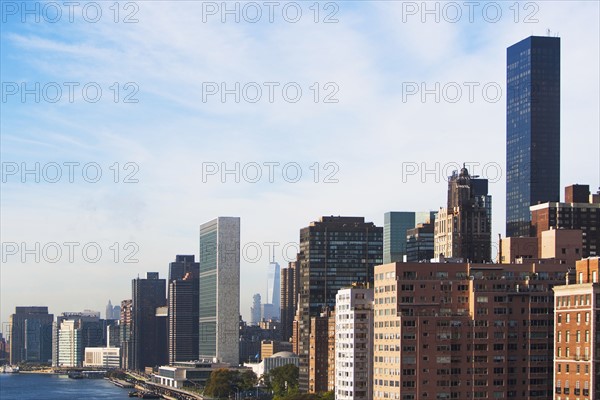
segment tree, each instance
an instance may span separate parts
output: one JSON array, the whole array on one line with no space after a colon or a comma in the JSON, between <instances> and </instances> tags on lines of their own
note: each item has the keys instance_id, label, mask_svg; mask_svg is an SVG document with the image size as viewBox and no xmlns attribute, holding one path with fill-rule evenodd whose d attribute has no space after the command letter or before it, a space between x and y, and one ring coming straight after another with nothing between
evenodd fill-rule
<instances>
[{"instance_id":1,"label":"tree","mask_svg":"<svg viewBox=\"0 0 600 400\"><path fill-rule=\"evenodd\" d=\"M273 369L266 374L265 381L267 385L273 392L276 397L282 397L291 394L297 393L298 389L299 371L298 367L292 364L287 364Z\"/></svg>"},{"instance_id":2,"label":"tree","mask_svg":"<svg viewBox=\"0 0 600 400\"><path fill-rule=\"evenodd\" d=\"M208 396L216 398L223 398L228 396L233 389L233 384L235 375L237 375L237 372L222 368L222 369L213 370L207 382L204 393Z\"/></svg>"},{"instance_id":3,"label":"tree","mask_svg":"<svg viewBox=\"0 0 600 400\"><path fill-rule=\"evenodd\" d=\"M236 385L240 390L247 391L253 389L256 385L258 380L256 374L251 370L246 370L238 374L238 381Z\"/></svg>"}]
</instances>

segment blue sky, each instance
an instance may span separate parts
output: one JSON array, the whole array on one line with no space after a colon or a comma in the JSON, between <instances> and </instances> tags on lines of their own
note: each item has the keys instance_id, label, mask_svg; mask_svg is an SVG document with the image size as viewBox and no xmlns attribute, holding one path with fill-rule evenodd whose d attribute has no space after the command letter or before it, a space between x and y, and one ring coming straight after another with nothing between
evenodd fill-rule
<instances>
[{"instance_id":1,"label":"blue sky","mask_svg":"<svg viewBox=\"0 0 600 400\"><path fill-rule=\"evenodd\" d=\"M102 170L102 179L92 184L76 174L73 184L64 176L57 184L11 174L2 184L0 225L3 243L25 243L29 248L54 242L98 243L104 256L94 264L77 253L73 263L65 255L56 263L47 262L49 253L38 262L7 254L1 268L0 320L5 321L16 305L48 305L53 313L89 308L103 311L108 298L115 304L130 296L130 279L149 271L165 272L176 254L198 254L198 225L222 214L242 217L242 246L250 251L242 262L241 311L247 318L253 292L265 292L269 250L262 244L262 258L253 263L252 243L280 242L275 259L284 266L283 243L298 243L299 229L323 215L360 215L382 226L384 212L392 210L436 210L445 203L444 166L468 162L482 175L484 165L505 167L505 98L503 94L494 102L486 100L480 88L489 83L505 88L505 48L530 35L559 34L562 44L562 131L561 184L589 183L595 191L599 184L599 3L564 1L518 3L519 15L515 23L514 2L481 2L470 23L466 7L456 23L449 21L452 4L428 2L441 11L439 20L411 7L422 2L367 1L319 3L319 23L314 22L313 2L297 2L303 14L298 23L287 22L277 8L273 23L267 22L268 8L257 1L264 15L259 23L232 20L232 16L202 14L212 3L189 1L167 2L119 2L118 24L114 22L113 2L89 3L85 20L79 7L70 23L66 6L59 21L51 24L53 2L39 3L39 23L32 14L23 16L20 2L2 2L1 56L3 93L0 128L3 167L40 164L50 174L52 163L79 162ZM228 84L258 82L264 96L256 103L212 96L202 101L203 87L212 82ZM263 179L257 183L202 175L203 165L262 164ZM464 95L456 102L411 96L403 98L403 89L413 83L431 88L437 83L450 89L457 83ZM504 232L505 174L492 184L494 237ZM38 104L33 95L7 94L10 88L33 87L37 81L41 88L55 81L64 91L58 102L50 84ZM296 162L302 170L302 179L292 184L281 175L281 165ZM297 103L285 101L280 88L289 83L301 87L302 95ZM90 84L103 90L99 102L91 103L82 98L81 87ZM435 174L402 176L403 164L435 170ZM135 243L137 263L123 263L125 243ZM280 162L272 182L267 181L265 162ZM273 103L267 100L265 81L278 83ZM473 102L468 99L464 82L478 83ZM70 103L65 82L78 83ZM334 10L338 23L322 23L324 16ZM98 22L90 23L97 3L103 10ZM325 174L334 171L338 183L323 183ZM326 94L335 92L336 103L323 103ZM489 22L497 7L503 12L496 23ZM127 173L133 173L137 183L122 183ZM319 183L314 183L314 163L319 163ZM122 23L127 14L134 13L135 23ZM319 86L319 102L314 103L314 82ZM119 102L114 101L115 81L119 89ZM114 261L114 242L121 250ZM128 93L137 103L123 102ZM530 13L535 21L523 22ZM325 163L337 165L325 171ZM121 171L115 184L115 169Z\"/></svg>"}]
</instances>

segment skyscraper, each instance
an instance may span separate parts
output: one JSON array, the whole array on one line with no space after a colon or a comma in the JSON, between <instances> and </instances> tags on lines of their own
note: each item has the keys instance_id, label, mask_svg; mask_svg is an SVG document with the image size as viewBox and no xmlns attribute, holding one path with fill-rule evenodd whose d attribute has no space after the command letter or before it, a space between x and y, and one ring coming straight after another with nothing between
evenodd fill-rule
<instances>
[{"instance_id":1,"label":"skyscraper","mask_svg":"<svg viewBox=\"0 0 600 400\"><path fill-rule=\"evenodd\" d=\"M287 268L283 268L281 271L281 309L280 316L282 332L282 341L289 341L292 335L293 322L297 304L298 284L299 275L296 261L289 263Z\"/></svg>"},{"instance_id":2,"label":"skyscraper","mask_svg":"<svg viewBox=\"0 0 600 400\"><path fill-rule=\"evenodd\" d=\"M159 279L159 272L148 272L146 279L137 278L132 280L132 323L131 327L132 347L132 369L140 371L143 371L145 367L152 367L167 363L167 340L162 341L160 337L160 328L158 318L156 314L156 308L166 306L166 283L165 279Z\"/></svg>"},{"instance_id":3,"label":"skyscraper","mask_svg":"<svg viewBox=\"0 0 600 400\"><path fill-rule=\"evenodd\" d=\"M199 310L199 353L201 358L216 359L222 362L238 365L239 359L239 301L240 279L240 217L219 217L200 226L200 263Z\"/></svg>"},{"instance_id":4,"label":"skyscraper","mask_svg":"<svg viewBox=\"0 0 600 400\"><path fill-rule=\"evenodd\" d=\"M42 306L35 306L33 307L16 307L15 314L10 315L9 319L10 331L10 364L16 364L22 362L46 363L52 359L52 332L53 314L48 314L48 307Z\"/></svg>"},{"instance_id":5,"label":"skyscraper","mask_svg":"<svg viewBox=\"0 0 600 400\"><path fill-rule=\"evenodd\" d=\"M375 226L372 222L365 222L364 217L336 217L332 216L323 218L300 230L300 252L298 256L300 283L297 330L298 334L297 344L300 360L300 390L308 391L308 366L310 327L310 318L318 316L328 307L332 309L335 305L335 297L339 289L350 286L353 282L367 282L372 283L374 266L382 263L383 239L383 228Z\"/></svg>"},{"instance_id":6,"label":"skyscraper","mask_svg":"<svg viewBox=\"0 0 600 400\"><path fill-rule=\"evenodd\" d=\"M87 347L100 347L104 346L106 337L106 331L109 321L100 319L100 312L89 310L85 310L82 312L64 312L60 315L56 317L56 321L53 325L53 342L52 365L57 366L79 367L82 366L84 355L84 349Z\"/></svg>"},{"instance_id":7,"label":"skyscraper","mask_svg":"<svg viewBox=\"0 0 600 400\"><path fill-rule=\"evenodd\" d=\"M175 262L170 263L169 268L168 309L169 365L179 361L189 361L198 359L199 329L199 263L195 262L195 257L191 255L177 255Z\"/></svg>"},{"instance_id":8,"label":"skyscraper","mask_svg":"<svg viewBox=\"0 0 600 400\"><path fill-rule=\"evenodd\" d=\"M108 320L117 319L113 317L114 308L112 304L110 298L106 307L105 314L105 319Z\"/></svg>"},{"instance_id":9,"label":"skyscraper","mask_svg":"<svg viewBox=\"0 0 600 400\"><path fill-rule=\"evenodd\" d=\"M530 236L530 206L540 203L559 201L560 181L560 38L531 36L515 44L507 49L507 138L506 237Z\"/></svg>"},{"instance_id":10,"label":"skyscraper","mask_svg":"<svg viewBox=\"0 0 600 400\"><path fill-rule=\"evenodd\" d=\"M389 263L398 261L402 262L403 258L406 253L406 244L407 230L415 227L415 212L388 212L384 214L383 259L383 263Z\"/></svg>"},{"instance_id":11,"label":"skyscraper","mask_svg":"<svg viewBox=\"0 0 600 400\"><path fill-rule=\"evenodd\" d=\"M261 312L262 308L261 295L257 293L253 295L253 302L251 308L251 319L250 324L253 325L258 325L261 319Z\"/></svg>"},{"instance_id":12,"label":"skyscraper","mask_svg":"<svg viewBox=\"0 0 600 400\"><path fill-rule=\"evenodd\" d=\"M272 304L272 308L271 312L274 317L279 318L280 314L280 265L274 261L269 264L268 268L267 291L267 299L266 304Z\"/></svg>"},{"instance_id":13,"label":"skyscraper","mask_svg":"<svg viewBox=\"0 0 600 400\"><path fill-rule=\"evenodd\" d=\"M447 207L441 208L435 220L434 239L434 251L436 257L442 255L448 258L460 258L474 262L486 262L491 261L491 197L488 193L488 180L470 176L467 169L463 167L460 172L454 171L448 180L448 196Z\"/></svg>"},{"instance_id":14,"label":"skyscraper","mask_svg":"<svg viewBox=\"0 0 600 400\"><path fill-rule=\"evenodd\" d=\"M119 331L121 351L120 358L121 356L121 368L126 369L133 369L133 360L132 323L133 318L132 313L132 299L128 299L121 302L120 312Z\"/></svg>"}]
</instances>

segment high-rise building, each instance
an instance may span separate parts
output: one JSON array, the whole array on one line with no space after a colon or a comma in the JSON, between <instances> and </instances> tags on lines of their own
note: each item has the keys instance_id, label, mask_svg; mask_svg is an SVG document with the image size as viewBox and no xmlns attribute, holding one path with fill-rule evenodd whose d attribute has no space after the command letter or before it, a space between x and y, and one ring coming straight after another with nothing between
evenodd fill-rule
<instances>
[{"instance_id":1,"label":"high-rise building","mask_svg":"<svg viewBox=\"0 0 600 400\"><path fill-rule=\"evenodd\" d=\"M506 108L507 143L506 212L506 236L530 236L530 206L540 203L559 201L560 181L560 38L531 36L507 48L507 103Z\"/></svg>"},{"instance_id":2,"label":"high-rise building","mask_svg":"<svg viewBox=\"0 0 600 400\"><path fill-rule=\"evenodd\" d=\"M199 268L199 263L195 262L194 255L186 256L176 255L176 262L170 263L169 272L168 309L169 365L182 361L188 361L197 360L199 353Z\"/></svg>"},{"instance_id":3,"label":"high-rise building","mask_svg":"<svg viewBox=\"0 0 600 400\"><path fill-rule=\"evenodd\" d=\"M407 230L411 229L415 227L415 212L388 212L384 214L383 255L383 263L389 263L399 261L403 261L403 258L406 253L406 242Z\"/></svg>"},{"instance_id":4,"label":"high-rise building","mask_svg":"<svg viewBox=\"0 0 600 400\"><path fill-rule=\"evenodd\" d=\"M110 298L106 307L105 315L105 319L108 320L117 319L113 317L114 306L113 308Z\"/></svg>"},{"instance_id":5,"label":"high-rise building","mask_svg":"<svg viewBox=\"0 0 600 400\"><path fill-rule=\"evenodd\" d=\"M69 367L81 367L83 363L83 356L84 350L82 334L81 319L68 319L61 322L58 331L58 366Z\"/></svg>"},{"instance_id":6,"label":"high-rise building","mask_svg":"<svg viewBox=\"0 0 600 400\"><path fill-rule=\"evenodd\" d=\"M467 261L476 262L486 262L491 261L491 197L488 193L488 180L470 176L467 169L463 167L460 172L454 171L448 180L448 198L447 207L441 208L435 220L434 237L434 247L435 257L442 256L449 258L461 258Z\"/></svg>"},{"instance_id":7,"label":"high-rise building","mask_svg":"<svg viewBox=\"0 0 600 400\"><path fill-rule=\"evenodd\" d=\"M240 217L219 217L200 226L200 257L199 318L200 322L199 331L199 353L201 358L214 359L237 366L239 360L239 314L240 268Z\"/></svg>"},{"instance_id":8,"label":"high-rise building","mask_svg":"<svg viewBox=\"0 0 600 400\"><path fill-rule=\"evenodd\" d=\"M261 295L257 293L253 295L253 302L251 308L251 319L250 324L253 325L258 325L261 319L262 311Z\"/></svg>"},{"instance_id":9,"label":"high-rise building","mask_svg":"<svg viewBox=\"0 0 600 400\"><path fill-rule=\"evenodd\" d=\"M119 334L120 344L121 350L120 354L121 360L121 368L129 370L133 368L133 355L132 357L133 349L132 326L133 317L132 314L132 299L122 300L120 309Z\"/></svg>"},{"instance_id":10,"label":"high-rise building","mask_svg":"<svg viewBox=\"0 0 600 400\"><path fill-rule=\"evenodd\" d=\"M335 400L372 400L373 367L373 289L361 285L349 288L341 289L336 297L335 368Z\"/></svg>"},{"instance_id":11,"label":"high-rise building","mask_svg":"<svg viewBox=\"0 0 600 400\"><path fill-rule=\"evenodd\" d=\"M541 240L544 232L553 229L561 229L582 230L582 258L592 257L600 255L600 191L595 195L590 195L589 185L572 185L565 188L565 202L548 202L531 206L531 213L532 235L538 238L538 244L541 249Z\"/></svg>"},{"instance_id":12,"label":"high-rise building","mask_svg":"<svg viewBox=\"0 0 600 400\"><path fill-rule=\"evenodd\" d=\"M132 280L132 312L131 335L132 350L131 355L131 368L138 371L144 371L146 367L153 367L166 364L168 357L168 347L167 340L161 340L161 328L159 319L156 314L156 308L166 306L166 279L159 279L159 272L148 272L146 279L138 278Z\"/></svg>"},{"instance_id":13,"label":"high-rise building","mask_svg":"<svg viewBox=\"0 0 600 400\"><path fill-rule=\"evenodd\" d=\"M554 400L575 399L585 400L600 399L600 272L599 257L582 259L576 263L575 282L565 285L557 286L553 288L555 296L554 319Z\"/></svg>"},{"instance_id":14,"label":"high-rise building","mask_svg":"<svg viewBox=\"0 0 600 400\"><path fill-rule=\"evenodd\" d=\"M553 287L564 283L569 269L567 265L549 261L518 264L420 263L397 263L377 266L375 270L374 299L374 363L373 396L374 400L393 399L415 400L426 399L488 399L499 398L527 400L552 398L553 334Z\"/></svg>"},{"instance_id":15,"label":"high-rise building","mask_svg":"<svg viewBox=\"0 0 600 400\"><path fill-rule=\"evenodd\" d=\"M332 216L323 218L300 230L300 252L298 256L299 272L299 300L297 317L299 322L294 326L297 334L296 347L300 360L299 382L301 391L307 392L309 388L308 378L309 372L308 367L310 328L310 318L318 316L327 308L332 309L335 305L335 296L338 290L351 285L356 282L372 283L374 266L382 263L383 229L365 221L363 217L336 217Z\"/></svg>"},{"instance_id":16,"label":"high-rise building","mask_svg":"<svg viewBox=\"0 0 600 400\"><path fill-rule=\"evenodd\" d=\"M298 281L299 277L297 265L297 262L289 262L288 267L281 270L281 307L280 318L282 330L282 340L289 341L292 336L293 322L297 304L298 290Z\"/></svg>"},{"instance_id":17,"label":"high-rise building","mask_svg":"<svg viewBox=\"0 0 600 400\"><path fill-rule=\"evenodd\" d=\"M272 304L271 313L271 317L279 319L280 317L280 265L274 261L269 264L268 269L267 290L267 294L266 303L262 304ZM270 319L266 315L261 316L266 319Z\"/></svg>"},{"instance_id":18,"label":"high-rise building","mask_svg":"<svg viewBox=\"0 0 600 400\"><path fill-rule=\"evenodd\" d=\"M100 347L106 345L106 337L107 327L114 322L100 319L100 312L89 310L85 310L82 312L64 312L57 317L53 325L53 341L52 366L81 367L84 357L84 349L87 347Z\"/></svg>"},{"instance_id":19,"label":"high-rise building","mask_svg":"<svg viewBox=\"0 0 600 400\"><path fill-rule=\"evenodd\" d=\"M195 255L176 255L176 261L169 263L169 282L176 280L183 280L189 272L193 276L198 276L199 272L199 263L195 261Z\"/></svg>"},{"instance_id":20,"label":"high-rise building","mask_svg":"<svg viewBox=\"0 0 600 400\"><path fill-rule=\"evenodd\" d=\"M16 307L14 314L10 315L9 319L10 333L10 364L15 364L23 362L42 363L50 362L52 358L52 325L54 317L53 314L48 314L48 307L42 306L35 306L31 307Z\"/></svg>"}]
</instances>

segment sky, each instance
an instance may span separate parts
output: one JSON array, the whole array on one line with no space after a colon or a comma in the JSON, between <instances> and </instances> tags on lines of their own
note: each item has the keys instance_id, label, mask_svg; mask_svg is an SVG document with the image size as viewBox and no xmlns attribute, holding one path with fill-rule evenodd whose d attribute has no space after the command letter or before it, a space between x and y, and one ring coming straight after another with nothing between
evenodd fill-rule
<instances>
[{"instance_id":1,"label":"sky","mask_svg":"<svg viewBox=\"0 0 600 400\"><path fill-rule=\"evenodd\" d=\"M248 320L253 293L266 293L270 253L283 267L295 257L300 229L324 215L362 216L382 227L385 211L433 211L446 204L446 177L465 162L471 173L489 179L493 208L493 241L505 231L506 48L529 36L561 36L561 188L572 183L589 184L594 193L600 184L599 3L595 1L496 2L436 2L360 1L235 2L165 1L82 2L73 7L67 2L3 2L0 47L2 94L0 122L2 174L0 199L2 255L0 274L0 321L7 321L15 306L47 305L52 313L90 309L103 312L109 298L114 305L131 296L131 279L156 270L164 278L176 254L199 254L199 225L221 215L241 217L241 314Z\"/></svg>"}]
</instances>

